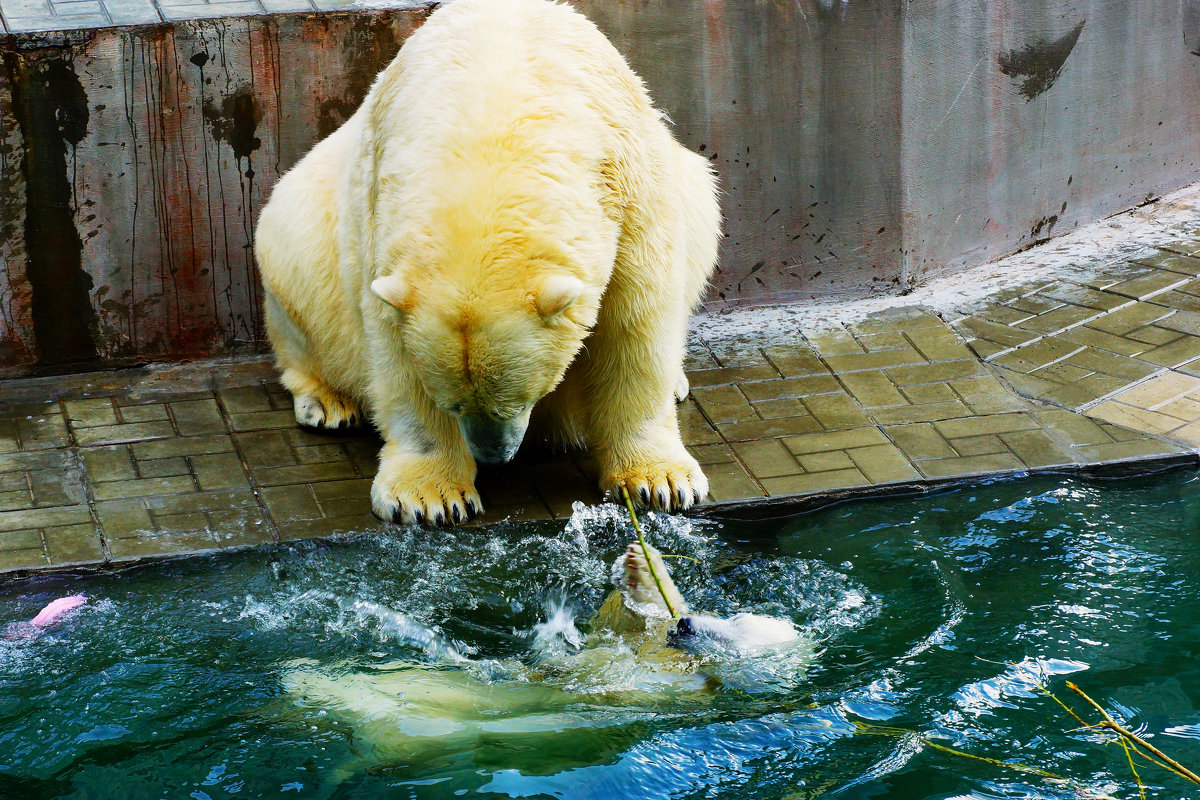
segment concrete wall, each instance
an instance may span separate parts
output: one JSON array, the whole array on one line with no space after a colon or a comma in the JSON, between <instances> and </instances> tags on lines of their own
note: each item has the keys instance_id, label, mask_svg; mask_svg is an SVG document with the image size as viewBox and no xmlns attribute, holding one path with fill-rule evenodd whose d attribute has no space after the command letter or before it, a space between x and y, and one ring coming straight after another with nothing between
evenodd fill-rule
<instances>
[{"instance_id":1,"label":"concrete wall","mask_svg":"<svg viewBox=\"0 0 1200 800\"><path fill-rule=\"evenodd\" d=\"M955 0L868 1L836 0L576 0L642 74L686 144L711 158L723 181L727 234L709 302L713 305L791 300L840 292L901 289L933 271L973 264L1199 179L1200 22L1194 0L959 3ZM7 35L0 42L0 370L13 372L204 356L261 346L259 290L250 248L253 220L279 174L352 112L376 73L427 15L421 10L220 19L46 36Z\"/></svg>"}]
</instances>

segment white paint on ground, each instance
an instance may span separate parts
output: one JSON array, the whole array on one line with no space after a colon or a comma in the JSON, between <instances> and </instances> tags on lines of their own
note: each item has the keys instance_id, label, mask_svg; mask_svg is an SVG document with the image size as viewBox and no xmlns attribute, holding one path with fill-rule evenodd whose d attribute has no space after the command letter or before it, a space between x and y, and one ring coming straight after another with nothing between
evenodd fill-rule
<instances>
[{"instance_id":1,"label":"white paint on ground","mask_svg":"<svg viewBox=\"0 0 1200 800\"><path fill-rule=\"evenodd\" d=\"M1028 250L930 281L905 295L885 295L846 300L795 301L781 306L735 308L696 315L690 326L690 341L712 345L742 344L752 346L795 340L801 332L810 333L859 322L871 315L891 309L918 306L950 318L957 318L1002 290L1044 282L1087 279L1107 265L1135 257L1156 245L1200 232L1200 183L1166 196L1148 205L1110 217Z\"/></svg>"}]
</instances>

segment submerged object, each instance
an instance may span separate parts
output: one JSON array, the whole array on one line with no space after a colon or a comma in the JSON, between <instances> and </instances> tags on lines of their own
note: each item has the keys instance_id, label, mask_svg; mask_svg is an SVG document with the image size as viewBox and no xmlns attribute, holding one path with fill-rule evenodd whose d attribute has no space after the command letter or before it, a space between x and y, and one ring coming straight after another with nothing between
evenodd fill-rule
<instances>
[{"instance_id":1,"label":"submerged object","mask_svg":"<svg viewBox=\"0 0 1200 800\"><path fill-rule=\"evenodd\" d=\"M35 628L44 628L50 626L71 611L87 603L88 599L86 595L78 594L56 599L45 606L28 624Z\"/></svg>"}]
</instances>

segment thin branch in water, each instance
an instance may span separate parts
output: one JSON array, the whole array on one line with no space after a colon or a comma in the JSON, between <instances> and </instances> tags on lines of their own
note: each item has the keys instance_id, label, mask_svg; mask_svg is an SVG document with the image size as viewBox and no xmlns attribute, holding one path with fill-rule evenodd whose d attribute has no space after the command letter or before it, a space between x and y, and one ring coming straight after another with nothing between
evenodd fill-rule
<instances>
[{"instance_id":1,"label":"thin branch in water","mask_svg":"<svg viewBox=\"0 0 1200 800\"><path fill-rule=\"evenodd\" d=\"M632 501L625 484L621 482L620 489L633 525L647 565L665 605L672 619L678 619L678 614L673 607L653 561L650 550L645 541Z\"/></svg>"}]
</instances>

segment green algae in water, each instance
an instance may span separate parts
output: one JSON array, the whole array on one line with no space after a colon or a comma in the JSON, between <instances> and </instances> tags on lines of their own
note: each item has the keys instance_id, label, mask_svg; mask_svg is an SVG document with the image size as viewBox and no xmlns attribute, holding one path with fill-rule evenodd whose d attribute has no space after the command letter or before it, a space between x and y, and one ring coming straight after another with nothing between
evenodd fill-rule
<instances>
[{"instance_id":1,"label":"green algae in water","mask_svg":"<svg viewBox=\"0 0 1200 800\"><path fill-rule=\"evenodd\" d=\"M1083 731L1036 687L1042 680L1066 700L1068 676L1130 726L1190 767L1200 762L1200 482L1194 472L1177 472L1149 479L1108 481L1046 479L996 482L932 496L856 502L776 521L718 523L652 515L643 521L656 547L700 560L671 560L672 575L693 608L720 615L743 611L792 617L815 644L813 659L720 659L705 666L724 687L646 689L647 675L631 660L614 653L607 671L542 675L538 691L591 691L595 699L571 703L570 716L585 723L530 734L497 733L417 751L389 748L334 712L289 696L283 683L298 662L350 677L411 667L459 671L506 687L526 679L554 648L570 650L609 588L610 565L630 538L623 511L614 507L579 512L570 524L502 524L484 531L414 531L154 566L112 576L46 579L0 588L0 627L28 618L54 596L86 591L91 603L40 639L0 640L0 798L449 798L462 796L564 798L946 798L1139 796L1121 748ZM856 723L905 729L948 747L991 758L1020 761L1073 779L1068 786L926 748L914 737L856 735ZM1148 765L1139 767L1150 798L1194 797L1195 788Z\"/></svg>"}]
</instances>

